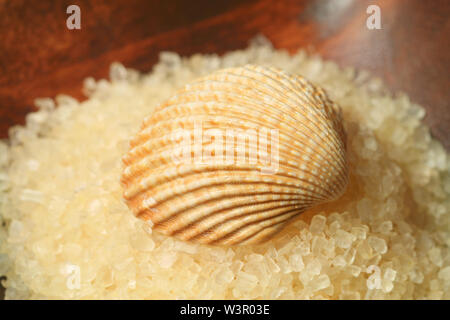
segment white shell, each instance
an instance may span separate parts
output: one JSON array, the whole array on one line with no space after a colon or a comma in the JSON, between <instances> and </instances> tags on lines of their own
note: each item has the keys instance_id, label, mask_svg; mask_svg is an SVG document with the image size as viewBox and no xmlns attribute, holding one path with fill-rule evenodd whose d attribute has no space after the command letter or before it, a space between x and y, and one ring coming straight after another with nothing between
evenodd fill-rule
<instances>
[{"instance_id":1,"label":"white shell","mask_svg":"<svg viewBox=\"0 0 450 320\"><path fill-rule=\"evenodd\" d=\"M158 107L155 112L144 121L141 130L131 142L131 150L122 158L125 166L121 181L124 187L124 197L134 214L143 219L151 219L155 230L184 240L207 244L228 245L257 243L269 238L297 215L316 204L335 199L344 192L348 179L346 155L345 135L338 106L329 100L324 91L298 76L289 75L277 69L249 65L244 67L221 70L187 85L176 94ZM243 132L247 132L249 140L243 140Z\"/></svg>"}]
</instances>

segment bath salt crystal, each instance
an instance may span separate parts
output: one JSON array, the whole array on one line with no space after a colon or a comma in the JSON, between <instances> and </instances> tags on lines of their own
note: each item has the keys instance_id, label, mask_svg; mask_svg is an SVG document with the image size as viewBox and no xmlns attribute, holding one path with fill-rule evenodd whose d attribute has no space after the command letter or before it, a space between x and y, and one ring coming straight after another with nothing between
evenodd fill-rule
<instances>
[{"instance_id":1,"label":"bath salt crystal","mask_svg":"<svg viewBox=\"0 0 450 320\"><path fill-rule=\"evenodd\" d=\"M280 288L276 288L271 291L270 295L270 299L278 299L283 293L287 291L288 290L284 287L278 287Z\"/></svg>"},{"instance_id":2,"label":"bath salt crystal","mask_svg":"<svg viewBox=\"0 0 450 320\"><path fill-rule=\"evenodd\" d=\"M440 288L440 282L436 279L434 279L430 281L430 289L433 291L438 291Z\"/></svg>"},{"instance_id":3,"label":"bath salt crystal","mask_svg":"<svg viewBox=\"0 0 450 320\"><path fill-rule=\"evenodd\" d=\"M181 61L181 60L180 56L176 53L174 52L164 51L159 54L159 56L160 60L163 65L167 67L175 69L176 68L180 65Z\"/></svg>"},{"instance_id":4,"label":"bath salt crystal","mask_svg":"<svg viewBox=\"0 0 450 320\"><path fill-rule=\"evenodd\" d=\"M311 219L310 228L309 228L312 234L318 234L322 232L323 231L326 224L326 217L325 217L321 215L316 215Z\"/></svg>"},{"instance_id":5,"label":"bath salt crystal","mask_svg":"<svg viewBox=\"0 0 450 320\"><path fill-rule=\"evenodd\" d=\"M198 245L196 244L188 243L181 241L176 241L175 244L174 249L178 251L184 252L190 254L195 254L198 250Z\"/></svg>"},{"instance_id":6,"label":"bath salt crystal","mask_svg":"<svg viewBox=\"0 0 450 320\"><path fill-rule=\"evenodd\" d=\"M258 283L258 279L255 275L251 274L241 271L239 271L236 277L237 286L242 288L240 289L244 291L249 291L256 287Z\"/></svg>"},{"instance_id":7,"label":"bath salt crystal","mask_svg":"<svg viewBox=\"0 0 450 320\"><path fill-rule=\"evenodd\" d=\"M303 256L304 256L308 255L311 251L310 247L310 243L307 241L302 241L295 247L296 248L292 251L299 254Z\"/></svg>"},{"instance_id":8,"label":"bath salt crystal","mask_svg":"<svg viewBox=\"0 0 450 320\"><path fill-rule=\"evenodd\" d=\"M88 210L90 213L96 213L100 211L103 205L102 201L98 199L94 199L89 205Z\"/></svg>"},{"instance_id":9,"label":"bath salt crystal","mask_svg":"<svg viewBox=\"0 0 450 320\"><path fill-rule=\"evenodd\" d=\"M35 171L38 170L39 166L40 166L40 162L34 159L29 159L27 163L28 167L31 171Z\"/></svg>"},{"instance_id":10,"label":"bath salt crystal","mask_svg":"<svg viewBox=\"0 0 450 320\"><path fill-rule=\"evenodd\" d=\"M388 234L391 230L392 232L393 226L392 221L383 221L376 229L376 231L381 233L384 234Z\"/></svg>"},{"instance_id":11,"label":"bath salt crystal","mask_svg":"<svg viewBox=\"0 0 450 320\"><path fill-rule=\"evenodd\" d=\"M156 245L152 238L150 238L147 234L140 232L136 233L132 235L131 243L133 247L134 248L139 251L148 252L153 251Z\"/></svg>"},{"instance_id":12,"label":"bath salt crystal","mask_svg":"<svg viewBox=\"0 0 450 320\"><path fill-rule=\"evenodd\" d=\"M234 277L234 274L229 268L225 267L227 268L223 268L217 273L216 278L217 283L222 284L220 285L227 284L233 281Z\"/></svg>"},{"instance_id":13,"label":"bath salt crystal","mask_svg":"<svg viewBox=\"0 0 450 320\"><path fill-rule=\"evenodd\" d=\"M55 103L53 99L46 97L48 98L37 98L34 100L34 104L38 109L47 111L51 111L55 109Z\"/></svg>"},{"instance_id":14,"label":"bath salt crystal","mask_svg":"<svg viewBox=\"0 0 450 320\"><path fill-rule=\"evenodd\" d=\"M443 262L442 259L441 251L440 249L435 247L436 248L433 248L428 251L428 255L432 263L439 267L441 267Z\"/></svg>"},{"instance_id":15,"label":"bath salt crystal","mask_svg":"<svg viewBox=\"0 0 450 320\"><path fill-rule=\"evenodd\" d=\"M364 144L365 148L366 148L371 151L376 151L377 149L377 142L375 138L373 137L368 137L364 139Z\"/></svg>"},{"instance_id":16,"label":"bath salt crystal","mask_svg":"<svg viewBox=\"0 0 450 320\"><path fill-rule=\"evenodd\" d=\"M421 284L423 282L424 278L424 277L423 273L417 270L413 270L409 273L409 277L412 282L417 284Z\"/></svg>"},{"instance_id":17,"label":"bath salt crystal","mask_svg":"<svg viewBox=\"0 0 450 320\"><path fill-rule=\"evenodd\" d=\"M361 267L353 265L350 265L348 268L350 274L354 277L358 277L360 274L362 270Z\"/></svg>"},{"instance_id":18,"label":"bath salt crystal","mask_svg":"<svg viewBox=\"0 0 450 320\"><path fill-rule=\"evenodd\" d=\"M367 230L365 228L361 227L352 227L351 229L351 233L358 239L364 240L365 238L366 240Z\"/></svg>"},{"instance_id":19,"label":"bath salt crystal","mask_svg":"<svg viewBox=\"0 0 450 320\"><path fill-rule=\"evenodd\" d=\"M129 280L128 283L128 288L131 289L136 289L136 282L137 284L136 280Z\"/></svg>"},{"instance_id":20,"label":"bath salt crystal","mask_svg":"<svg viewBox=\"0 0 450 320\"><path fill-rule=\"evenodd\" d=\"M23 190L19 198L23 201L26 202L30 202L43 203L43 201L44 201L42 192L41 192L37 190L27 189L23 189Z\"/></svg>"},{"instance_id":21,"label":"bath salt crystal","mask_svg":"<svg viewBox=\"0 0 450 320\"><path fill-rule=\"evenodd\" d=\"M374 236L370 236L368 239L368 244L377 252L381 254L385 254L387 251L387 246L385 240Z\"/></svg>"},{"instance_id":22,"label":"bath salt crystal","mask_svg":"<svg viewBox=\"0 0 450 320\"><path fill-rule=\"evenodd\" d=\"M338 267L342 267L346 265L347 263L345 259L342 255L338 255L340 256L337 256L333 259L332 264L334 266Z\"/></svg>"},{"instance_id":23,"label":"bath salt crystal","mask_svg":"<svg viewBox=\"0 0 450 320\"><path fill-rule=\"evenodd\" d=\"M384 273L384 279L388 280L389 281L394 281L396 277L397 273L398 272L390 268L387 268Z\"/></svg>"},{"instance_id":24,"label":"bath salt crystal","mask_svg":"<svg viewBox=\"0 0 450 320\"><path fill-rule=\"evenodd\" d=\"M343 230L337 230L335 236L336 244L338 247L343 248L345 249L350 247L352 243L353 239L352 235L349 233Z\"/></svg>"},{"instance_id":25,"label":"bath salt crystal","mask_svg":"<svg viewBox=\"0 0 450 320\"><path fill-rule=\"evenodd\" d=\"M312 276L320 274L320 273L322 266L319 260L318 259L314 259L309 263L307 264L306 268L306 272L310 274Z\"/></svg>"},{"instance_id":26,"label":"bath salt crystal","mask_svg":"<svg viewBox=\"0 0 450 320\"><path fill-rule=\"evenodd\" d=\"M109 76L112 82L116 82L126 80L127 78L127 70L122 64L117 62L113 62L110 66Z\"/></svg>"},{"instance_id":27,"label":"bath salt crystal","mask_svg":"<svg viewBox=\"0 0 450 320\"><path fill-rule=\"evenodd\" d=\"M323 251L325 251L326 248L328 244L328 241L323 237L314 237L312 243L311 250L312 248L312 253L317 256L321 255Z\"/></svg>"},{"instance_id":28,"label":"bath salt crystal","mask_svg":"<svg viewBox=\"0 0 450 320\"><path fill-rule=\"evenodd\" d=\"M158 258L158 264L159 264L161 268L166 269L170 268L175 262L177 259L178 258L175 252L168 252L164 253L161 253Z\"/></svg>"},{"instance_id":29,"label":"bath salt crystal","mask_svg":"<svg viewBox=\"0 0 450 320\"><path fill-rule=\"evenodd\" d=\"M450 283L450 266L448 266L440 270L438 274L438 278L443 280L446 284L447 285L449 285Z\"/></svg>"},{"instance_id":30,"label":"bath salt crystal","mask_svg":"<svg viewBox=\"0 0 450 320\"><path fill-rule=\"evenodd\" d=\"M21 242L25 240L26 234L25 229L23 223L17 220L12 220L9 227L9 233L8 242L15 243Z\"/></svg>"},{"instance_id":31,"label":"bath salt crystal","mask_svg":"<svg viewBox=\"0 0 450 320\"><path fill-rule=\"evenodd\" d=\"M304 263L301 255L299 254L294 254L289 257L289 262L291 267L294 272L298 272L304 269Z\"/></svg>"},{"instance_id":32,"label":"bath salt crystal","mask_svg":"<svg viewBox=\"0 0 450 320\"><path fill-rule=\"evenodd\" d=\"M312 280L310 285L312 292L316 292L317 291L322 290L330 286L331 283L329 277L325 274L323 274Z\"/></svg>"}]
</instances>

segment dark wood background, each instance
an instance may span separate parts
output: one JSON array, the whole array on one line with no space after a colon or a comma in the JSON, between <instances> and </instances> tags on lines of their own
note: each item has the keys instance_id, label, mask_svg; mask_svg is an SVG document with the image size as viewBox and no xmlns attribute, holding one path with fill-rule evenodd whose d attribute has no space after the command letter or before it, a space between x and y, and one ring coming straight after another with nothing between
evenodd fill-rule
<instances>
[{"instance_id":1,"label":"dark wood background","mask_svg":"<svg viewBox=\"0 0 450 320\"><path fill-rule=\"evenodd\" d=\"M223 0L125 0L121 1L103 0L70 0L50 1L0 0L0 137L6 137L8 128L13 124L24 123L24 116L34 108L33 101L36 97L54 96L59 93L70 94L82 100L82 80L89 75L98 78L107 77L110 63L120 60L124 65L143 71L149 71L162 50L172 50L184 55L198 53L220 53L244 47L255 34L262 33L270 39L276 48L286 48L292 53L302 46L344 66L349 65L366 69L383 78L392 91L406 91L414 101L424 106L428 112L426 120L434 135L450 150L450 87L449 82L450 60L450 0ZM370 30L366 29L367 8L372 3L381 7L382 30ZM81 7L81 30L67 30L66 25L66 9L72 3Z\"/></svg>"},{"instance_id":2,"label":"dark wood background","mask_svg":"<svg viewBox=\"0 0 450 320\"><path fill-rule=\"evenodd\" d=\"M34 109L33 98L66 93L82 99L81 85L86 76L107 77L109 64L115 60L143 71L150 70L161 50L172 50L184 54L223 52L245 47L250 39L258 33L264 33L279 48L285 48L292 52L303 46L343 65L350 65L366 69L383 78L393 91L405 91L428 111L426 121L432 129L432 134L450 149L449 73L450 69L450 0L224 0L125 0L121 1L103 0L68 0L50 1L0 0L0 137L6 137L8 127L17 123L23 123L25 114ZM368 30L365 25L368 15L365 9L372 3L381 7L382 30ZM66 7L75 3L81 7L81 30L67 30L66 25Z\"/></svg>"}]
</instances>

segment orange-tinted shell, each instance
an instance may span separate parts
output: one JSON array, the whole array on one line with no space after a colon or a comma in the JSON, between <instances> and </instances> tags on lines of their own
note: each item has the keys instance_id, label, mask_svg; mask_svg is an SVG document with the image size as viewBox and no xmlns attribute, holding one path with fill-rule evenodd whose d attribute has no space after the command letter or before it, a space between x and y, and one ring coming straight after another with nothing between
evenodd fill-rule
<instances>
[{"instance_id":1,"label":"orange-tinted shell","mask_svg":"<svg viewBox=\"0 0 450 320\"><path fill-rule=\"evenodd\" d=\"M157 107L155 112L145 119L140 132L130 143L131 149L122 159L125 166L121 179L127 204L137 217L153 221L153 229L183 240L207 244L228 245L257 243L269 238L284 226L291 219L313 205L338 198L345 189L348 180L345 139L339 108L329 100L324 91L301 77L287 74L278 69L248 65L244 67L221 70L187 85L175 95Z\"/></svg>"}]
</instances>

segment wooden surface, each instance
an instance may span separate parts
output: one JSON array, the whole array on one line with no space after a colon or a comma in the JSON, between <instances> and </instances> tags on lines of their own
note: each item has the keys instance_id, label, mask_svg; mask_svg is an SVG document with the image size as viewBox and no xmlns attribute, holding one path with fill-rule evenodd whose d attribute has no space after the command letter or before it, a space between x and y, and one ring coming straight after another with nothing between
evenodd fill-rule
<instances>
[{"instance_id":1,"label":"wooden surface","mask_svg":"<svg viewBox=\"0 0 450 320\"><path fill-rule=\"evenodd\" d=\"M121 1L101 0L89 1L85 0L51 1L0 0L0 137L7 137L7 128L14 124L23 123L25 114L33 109L33 100L37 97L48 96L52 97L61 92L82 99L81 85L86 76L107 77L110 63L116 60L142 71L149 71L162 50L171 50L187 56L196 53L220 53L245 47L250 39L260 32L266 35L277 48L285 48L292 52L303 46L344 66L349 65L369 70L382 77L393 91L406 91L414 101L424 106L428 112L426 121L432 129L432 134L450 150L450 87L449 83L450 57L450 1L446 0L296 0L191 0L127 0ZM366 28L367 6L374 3L381 7L382 30L370 30ZM81 7L81 30L67 30L66 25L66 7L75 3Z\"/></svg>"},{"instance_id":2,"label":"wooden surface","mask_svg":"<svg viewBox=\"0 0 450 320\"><path fill-rule=\"evenodd\" d=\"M142 71L149 71L162 50L173 50L185 55L226 51L245 47L250 39L258 33L264 33L279 48L285 48L292 52L303 46L339 63L366 69L383 78L393 91L406 91L412 99L428 110L426 121L432 129L432 134L450 148L450 92L449 87L450 51L450 0L425 1L421 0L255 0L196 1L176 0L131 0L117 1L103 0L89 1L85 0L51 1L0 0L0 137L6 137L8 127L17 123L23 123L25 114L34 109L33 100L37 97L48 96L52 97L61 92L82 99L81 85L86 76L107 77L110 63L116 60ZM381 7L382 30L368 30L366 26L366 9L372 3ZM67 30L66 25L66 7L75 3L81 7L81 30Z\"/></svg>"}]
</instances>

